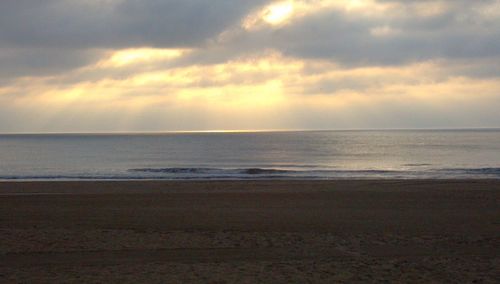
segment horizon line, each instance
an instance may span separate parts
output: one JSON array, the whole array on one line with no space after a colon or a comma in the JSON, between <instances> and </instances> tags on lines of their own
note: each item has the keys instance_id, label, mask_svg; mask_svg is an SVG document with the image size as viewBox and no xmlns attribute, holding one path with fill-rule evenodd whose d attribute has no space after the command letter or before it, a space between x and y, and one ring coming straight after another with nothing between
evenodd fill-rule
<instances>
[{"instance_id":1,"label":"horizon line","mask_svg":"<svg viewBox=\"0 0 500 284\"><path fill-rule=\"evenodd\" d=\"M356 128L334 129L258 129L260 130L252 129L225 129L203 130L170 130L148 131L104 131L86 132L87 131L68 132L0 132L0 135L96 135L142 134L194 134L198 133L202 134L219 133L221 134L226 133L260 133L283 132L317 132L366 131L432 131L469 130L500 130L500 127L447 127L443 128L439 127L430 127L428 128Z\"/></svg>"}]
</instances>

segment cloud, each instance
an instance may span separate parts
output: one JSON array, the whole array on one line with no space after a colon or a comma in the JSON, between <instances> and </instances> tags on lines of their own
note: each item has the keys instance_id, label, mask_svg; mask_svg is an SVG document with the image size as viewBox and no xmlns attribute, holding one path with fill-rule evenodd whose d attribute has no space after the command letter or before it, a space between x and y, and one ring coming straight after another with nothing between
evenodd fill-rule
<instances>
[{"instance_id":1,"label":"cloud","mask_svg":"<svg viewBox=\"0 0 500 284\"><path fill-rule=\"evenodd\" d=\"M245 28L244 23L250 17L270 17L260 12L271 0L248 1L244 0L231 1L221 0L208 1L198 0L97 0L81 1L59 0L5 0L0 2L0 77L60 72L91 64L111 50L146 47L157 48L191 48L193 52L177 60L177 65L217 64L268 50L274 50L284 55L308 60L327 60L349 66L402 65L425 60L494 58L500 56L500 13L495 12L495 7L500 7L500 1L488 0L475 1L473 8L464 0L451 1L435 0L418 1L374 0L362 0L355 5L348 1L308 0L294 0L294 10L287 10L289 15L285 22L277 25L253 19L258 28ZM164 68L173 66L170 61Z\"/></svg>"},{"instance_id":2,"label":"cloud","mask_svg":"<svg viewBox=\"0 0 500 284\"><path fill-rule=\"evenodd\" d=\"M266 1L262 0L249 1L243 0L226 1L222 0L205 1L201 0L92 0L82 1L60 0L1 0L0 5L0 77L36 75L45 72L50 73L67 70L91 64L97 60L95 55L111 49L121 49L137 47L200 47L209 39L216 36L229 26L239 21L248 13Z\"/></svg>"},{"instance_id":3,"label":"cloud","mask_svg":"<svg viewBox=\"0 0 500 284\"><path fill-rule=\"evenodd\" d=\"M0 48L0 80L4 80L14 79L19 77L36 76L49 76L96 62L106 53L100 50L76 49L40 48Z\"/></svg>"},{"instance_id":4,"label":"cloud","mask_svg":"<svg viewBox=\"0 0 500 284\"><path fill-rule=\"evenodd\" d=\"M96 0L82 1L60 0L41 0L37 1L23 0L2 0L0 4L0 41L3 46L26 47L31 48L35 47L106 48L125 48L141 46L182 47L199 45L209 38L215 36L233 23L240 20L243 16L264 2L259 0L255 1L237 0L233 1L219 0L208 1L198 0Z\"/></svg>"},{"instance_id":5,"label":"cloud","mask_svg":"<svg viewBox=\"0 0 500 284\"><path fill-rule=\"evenodd\" d=\"M429 1L389 1L373 2L363 10L348 10L333 6L290 20L288 24L275 27L270 26L258 29L237 29L210 49L199 50L198 54L192 54L192 61L211 62L265 49L275 49L288 56L306 59L317 59L328 60L350 66L400 65L424 60L449 59L474 59L500 56L500 15L491 14L491 7L497 5L500 1L477 1L473 9L465 1ZM433 10L424 10L433 4L436 6ZM485 16L489 10L490 16Z\"/></svg>"}]
</instances>

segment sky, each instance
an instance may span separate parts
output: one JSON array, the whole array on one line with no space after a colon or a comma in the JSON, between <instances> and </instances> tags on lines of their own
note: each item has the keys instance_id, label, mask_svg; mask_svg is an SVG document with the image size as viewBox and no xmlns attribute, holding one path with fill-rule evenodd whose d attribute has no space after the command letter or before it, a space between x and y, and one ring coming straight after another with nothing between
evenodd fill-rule
<instances>
[{"instance_id":1,"label":"sky","mask_svg":"<svg viewBox=\"0 0 500 284\"><path fill-rule=\"evenodd\" d=\"M1 0L0 5L0 133L47 132L193 131L198 130L338 129L448 128L500 127L500 0L296 0L274 1L262 0Z\"/></svg>"}]
</instances>

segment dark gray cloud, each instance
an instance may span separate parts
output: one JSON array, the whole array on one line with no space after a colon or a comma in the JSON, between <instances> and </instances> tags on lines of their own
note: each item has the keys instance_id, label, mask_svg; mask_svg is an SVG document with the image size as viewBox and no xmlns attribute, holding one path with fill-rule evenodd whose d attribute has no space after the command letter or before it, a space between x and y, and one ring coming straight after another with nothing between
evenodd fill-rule
<instances>
[{"instance_id":1,"label":"dark gray cloud","mask_svg":"<svg viewBox=\"0 0 500 284\"><path fill-rule=\"evenodd\" d=\"M101 58L103 52L99 50L87 49L69 49L47 48L24 48L12 49L14 48L4 49L0 49L0 79L7 80L27 76L48 76L69 70L95 62Z\"/></svg>"},{"instance_id":2,"label":"dark gray cloud","mask_svg":"<svg viewBox=\"0 0 500 284\"><path fill-rule=\"evenodd\" d=\"M207 39L216 35L267 0L213 0L209 1L199 0L93 0L83 1L61 0L1 0L0 5L0 41L2 46L27 47L32 47L112 48L118 48L140 46L182 47L200 45Z\"/></svg>"},{"instance_id":3,"label":"dark gray cloud","mask_svg":"<svg viewBox=\"0 0 500 284\"><path fill-rule=\"evenodd\" d=\"M338 12L333 11L305 19L274 34L271 42L287 54L295 56L310 58L324 58L348 64L393 64L438 58L454 58L495 56L500 54L500 27L482 27L472 28L467 24L449 20L450 15L444 15L439 19L440 27L435 26L436 18L424 19L414 18L412 22L408 19L401 20L397 19L379 22L371 19L364 20L358 19L352 19ZM377 35L372 32L378 28L390 29L387 35Z\"/></svg>"}]
</instances>

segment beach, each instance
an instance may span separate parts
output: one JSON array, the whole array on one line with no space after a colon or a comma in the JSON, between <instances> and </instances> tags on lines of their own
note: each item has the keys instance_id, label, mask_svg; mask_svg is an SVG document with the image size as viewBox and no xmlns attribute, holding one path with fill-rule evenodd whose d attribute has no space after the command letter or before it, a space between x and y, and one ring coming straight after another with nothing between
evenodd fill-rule
<instances>
[{"instance_id":1,"label":"beach","mask_svg":"<svg viewBox=\"0 0 500 284\"><path fill-rule=\"evenodd\" d=\"M341 282L350 283L383 282L427 283L431 282L494 283L500 278L500 180L327 180L305 181L295 180L241 181L64 181L0 182L0 282L49 283L88 282L157 283L324 283Z\"/></svg>"}]
</instances>

